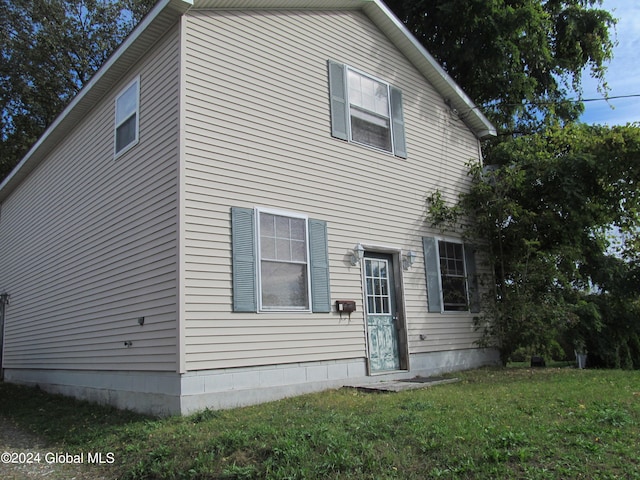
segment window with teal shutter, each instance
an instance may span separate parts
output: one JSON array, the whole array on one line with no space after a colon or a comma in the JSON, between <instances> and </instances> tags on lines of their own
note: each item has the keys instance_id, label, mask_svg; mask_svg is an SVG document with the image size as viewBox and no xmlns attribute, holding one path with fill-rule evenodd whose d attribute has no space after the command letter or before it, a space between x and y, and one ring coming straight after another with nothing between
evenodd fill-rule
<instances>
[{"instance_id":1,"label":"window with teal shutter","mask_svg":"<svg viewBox=\"0 0 640 480\"><path fill-rule=\"evenodd\" d=\"M475 250L472 245L440 240L433 237L424 237L423 242L429 312L468 311L475 313L480 312L480 300L476 270Z\"/></svg>"},{"instance_id":2,"label":"window with teal shutter","mask_svg":"<svg viewBox=\"0 0 640 480\"><path fill-rule=\"evenodd\" d=\"M326 221L307 219L305 215L290 214L262 209L232 208L233 281L233 299L234 311L301 311L330 312L329 274Z\"/></svg>"},{"instance_id":3,"label":"window with teal shutter","mask_svg":"<svg viewBox=\"0 0 640 480\"><path fill-rule=\"evenodd\" d=\"M465 261L467 277L467 281L469 292L469 305L471 313L479 313L481 309L479 285L476 267L475 245L465 243L464 248Z\"/></svg>"},{"instance_id":4,"label":"window with teal shutter","mask_svg":"<svg viewBox=\"0 0 640 480\"><path fill-rule=\"evenodd\" d=\"M468 311L468 294L463 247L461 243L450 242L438 240L440 276L443 307L443 311Z\"/></svg>"},{"instance_id":5,"label":"window with teal shutter","mask_svg":"<svg viewBox=\"0 0 640 480\"><path fill-rule=\"evenodd\" d=\"M330 292L328 248L327 243L327 225L325 221L309 219L309 248L310 254L312 310L315 312L322 312L326 313L331 311Z\"/></svg>"},{"instance_id":6,"label":"window with teal shutter","mask_svg":"<svg viewBox=\"0 0 640 480\"><path fill-rule=\"evenodd\" d=\"M345 72L345 65L330 61L328 62L329 76L331 118L332 136L345 140L349 140L348 127L348 111L346 87Z\"/></svg>"},{"instance_id":7,"label":"window with teal shutter","mask_svg":"<svg viewBox=\"0 0 640 480\"><path fill-rule=\"evenodd\" d=\"M392 153L406 159L407 154L401 90L381 80L343 64L328 60L332 136L352 142L361 144Z\"/></svg>"},{"instance_id":8,"label":"window with teal shutter","mask_svg":"<svg viewBox=\"0 0 640 480\"><path fill-rule=\"evenodd\" d=\"M285 215L280 213L259 209L255 211L257 216L258 261L259 309L263 311L310 310L309 285L310 281L307 245L307 218L302 216Z\"/></svg>"},{"instance_id":9,"label":"window with teal shutter","mask_svg":"<svg viewBox=\"0 0 640 480\"><path fill-rule=\"evenodd\" d=\"M257 312L256 287L256 266L254 210L245 208L232 208L232 251L233 283L233 310L237 312Z\"/></svg>"},{"instance_id":10,"label":"window with teal shutter","mask_svg":"<svg viewBox=\"0 0 640 480\"><path fill-rule=\"evenodd\" d=\"M439 260L438 248L436 239L432 237L424 237L423 242L427 291L428 303L428 312L439 313L442 311L439 270L438 264Z\"/></svg>"}]
</instances>

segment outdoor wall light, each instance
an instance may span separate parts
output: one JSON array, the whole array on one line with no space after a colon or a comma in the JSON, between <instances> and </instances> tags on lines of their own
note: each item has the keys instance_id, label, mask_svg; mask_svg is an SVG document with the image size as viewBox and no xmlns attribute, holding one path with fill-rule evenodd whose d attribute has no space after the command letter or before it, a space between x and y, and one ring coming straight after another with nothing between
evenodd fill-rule
<instances>
[{"instance_id":1,"label":"outdoor wall light","mask_svg":"<svg viewBox=\"0 0 640 480\"><path fill-rule=\"evenodd\" d=\"M407 254L403 256L402 260L403 268L404 270L408 270L411 267L415 260L417 255L414 251L410 250Z\"/></svg>"},{"instance_id":2,"label":"outdoor wall light","mask_svg":"<svg viewBox=\"0 0 640 480\"><path fill-rule=\"evenodd\" d=\"M350 257L351 265L354 266L358 265L364 256L364 248L361 243L359 243L353 248L353 252Z\"/></svg>"}]
</instances>

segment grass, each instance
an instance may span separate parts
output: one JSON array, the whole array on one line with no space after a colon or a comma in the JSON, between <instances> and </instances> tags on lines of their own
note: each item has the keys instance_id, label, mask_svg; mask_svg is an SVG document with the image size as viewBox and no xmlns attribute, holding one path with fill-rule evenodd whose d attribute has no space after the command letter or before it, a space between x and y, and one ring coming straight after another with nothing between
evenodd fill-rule
<instances>
[{"instance_id":1,"label":"grass","mask_svg":"<svg viewBox=\"0 0 640 480\"><path fill-rule=\"evenodd\" d=\"M204 411L189 417L157 419L79 402L12 385L0 384L2 414L51 441L62 452L114 452L116 462L105 467L105 474L126 479L260 479L345 478L362 479L489 478L563 479L567 478L604 479L640 479L640 376L639 372L563 368L531 369L519 367L504 369L484 369L456 374L462 382L419 390L386 394L367 394L351 389L335 390L252 407L223 411Z\"/></svg>"}]
</instances>

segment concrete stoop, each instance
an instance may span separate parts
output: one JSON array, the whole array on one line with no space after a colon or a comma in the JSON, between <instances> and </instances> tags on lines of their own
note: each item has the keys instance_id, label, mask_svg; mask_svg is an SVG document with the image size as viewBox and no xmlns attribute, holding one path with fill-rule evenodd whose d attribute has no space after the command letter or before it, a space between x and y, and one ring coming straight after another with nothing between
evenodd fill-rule
<instances>
[{"instance_id":1,"label":"concrete stoop","mask_svg":"<svg viewBox=\"0 0 640 480\"><path fill-rule=\"evenodd\" d=\"M444 384L454 383L460 381L458 378L426 377L416 377L412 379L386 381L359 385L355 385L352 387L364 392L399 392L409 390L421 389Z\"/></svg>"}]
</instances>

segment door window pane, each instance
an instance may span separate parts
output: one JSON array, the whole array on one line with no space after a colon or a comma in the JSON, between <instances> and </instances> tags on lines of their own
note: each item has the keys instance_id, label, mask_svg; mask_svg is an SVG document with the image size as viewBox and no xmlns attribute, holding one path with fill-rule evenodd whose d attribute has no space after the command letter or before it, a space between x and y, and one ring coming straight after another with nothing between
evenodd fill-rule
<instances>
[{"instance_id":1,"label":"door window pane","mask_svg":"<svg viewBox=\"0 0 640 480\"><path fill-rule=\"evenodd\" d=\"M387 260L365 259L365 278L368 314L390 314L391 312Z\"/></svg>"}]
</instances>

